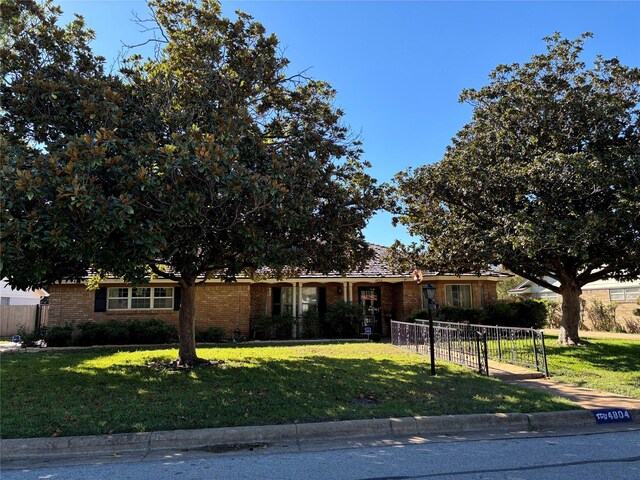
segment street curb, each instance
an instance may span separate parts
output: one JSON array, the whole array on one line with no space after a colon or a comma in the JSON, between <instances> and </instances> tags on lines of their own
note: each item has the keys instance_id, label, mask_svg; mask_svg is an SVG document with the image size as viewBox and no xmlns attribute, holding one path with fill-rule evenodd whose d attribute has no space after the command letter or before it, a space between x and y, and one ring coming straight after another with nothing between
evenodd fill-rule
<instances>
[{"instance_id":1,"label":"street curb","mask_svg":"<svg viewBox=\"0 0 640 480\"><path fill-rule=\"evenodd\" d=\"M381 436L399 437L439 435L453 435L465 432L492 431L534 431L555 430L596 424L595 416L591 410L574 410L561 412L480 414L437 416L425 416L364 420L351 420L331 422L203 429L70 437L14 439L0 439L0 463L29 457L67 455L86 453L108 453L162 450L171 448L184 450L219 446L240 445L250 445L279 442L301 442L337 438L351 438ZM640 409L629 409L635 424L640 423Z\"/></svg>"}]
</instances>

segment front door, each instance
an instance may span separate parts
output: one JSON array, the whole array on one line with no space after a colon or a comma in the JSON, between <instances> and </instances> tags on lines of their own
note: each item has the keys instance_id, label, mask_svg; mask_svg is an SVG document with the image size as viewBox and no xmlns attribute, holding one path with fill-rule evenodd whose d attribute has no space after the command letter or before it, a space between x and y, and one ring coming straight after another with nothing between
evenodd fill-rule
<instances>
[{"instance_id":1,"label":"front door","mask_svg":"<svg viewBox=\"0 0 640 480\"><path fill-rule=\"evenodd\" d=\"M358 292L359 304L363 307L364 315L364 324L361 333L364 333L366 327L372 327L372 333L379 336L381 333L381 292L380 287L359 287Z\"/></svg>"}]
</instances>

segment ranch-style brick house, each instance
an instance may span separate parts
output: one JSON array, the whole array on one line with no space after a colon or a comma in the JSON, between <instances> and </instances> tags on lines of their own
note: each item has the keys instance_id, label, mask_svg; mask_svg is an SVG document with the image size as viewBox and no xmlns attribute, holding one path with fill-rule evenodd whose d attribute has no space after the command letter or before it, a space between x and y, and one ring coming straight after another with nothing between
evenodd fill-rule
<instances>
[{"instance_id":1,"label":"ranch-style brick house","mask_svg":"<svg viewBox=\"0 0 640 480\"><path fill-rule=\"evenodd\" d=\"M342 301L360 303L365 310L367 324L375 325L376 333L382 336L389 336L391 319L404 321L412 310L426 308L425 287L430 284L436 287L435 304L444 306L477 307L497 301L496 284L506 275L495 272L486 272L479 275L450 275L424 272L419 284L411 273L401 274L394 273L384 260L387 253L386 247L372 245L375 255L361 271L350 272L345 275L335 274L324 275L311 273L284 280L271 280L253 281L248 278L239 278L233 283L225 283L213 278L196 287L196 328L203 331L211 327L223 328L229 337L236 329L246 336L251 335L255 320L264 315L290 314L299 319L311 308L321 316L333 304ZM89 291L84 283L64 283L53 285L50 290L48 327L61 326L91 321L100 322L111 320L160 319L177 326L180 303L180 288L176 282L162 279L154 279L147 285L133 287L117 279L109 279L100 283L98 290Z\"/></svg>"}]
</instances>

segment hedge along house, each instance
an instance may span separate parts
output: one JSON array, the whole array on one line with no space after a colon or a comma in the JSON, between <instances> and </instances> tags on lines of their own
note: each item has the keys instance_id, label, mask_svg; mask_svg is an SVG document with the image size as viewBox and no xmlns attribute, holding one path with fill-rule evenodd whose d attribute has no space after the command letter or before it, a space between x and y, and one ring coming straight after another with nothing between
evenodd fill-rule
<instances>
[{"instance_id":1,"label":"hedge along house","mask_svg":"<svg viewBox=\"0 0 640 480\"><path fill-rule=\"evenodd\" d=\"M373 245L375 255L362 270L341 275L337 273L327 275L308 273L284 280L272 279L253 281L248 278L238 278L237 282L226 283L213 279L198 286L196 292L196 328L201 331L213 327L223 328L229 337L236 329L246 336L252 336L256 319L266 315L291 315L298 320L298 326L291 334L298 337L304 330L303 320L307 311L314 311L321 318L332 305L342 301L359 303L363 307L367 324L372 326L375 333L387 337L390 332L390 320L405 320L413 310L426 308L426 286L430 284L436 287L435 304L463 307L478 307L497 301L496 285L505 275L495 272L457 276L444 274L426 273L418 284L411 273L395 274L385 261L387 248ZM93 291L87 290L86 285L79 283L64 283L53 285L50 290L49 327L88 322L105 322L111 320L160 319L177 326L180 303L180 287L174 282L158 278L143 286L131 286L117 279L106 279Z\"/></svg>"}]
</instances>

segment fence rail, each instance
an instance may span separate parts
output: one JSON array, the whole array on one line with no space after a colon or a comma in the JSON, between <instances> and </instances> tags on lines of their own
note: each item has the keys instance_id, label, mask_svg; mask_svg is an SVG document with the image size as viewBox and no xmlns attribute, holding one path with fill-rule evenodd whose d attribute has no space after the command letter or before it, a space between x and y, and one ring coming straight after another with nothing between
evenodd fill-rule
<instances>
[{"instance_id":1,"label":"fence rail","mask_svg":"<svg viewBox=\"0 0 640 480\"><path fill-rule=\"evenodd\" d=\"M486 374L488 370L488 360L504 363L509 363L537 370L549 377L543 333L534 329L454 323L434 321L434 351L436 358L472 368ZM415 349L416 353L429 354L429 341L427 320L417 319L415 324L392 321L392 341L395 346Z\"/></svg>"},{"instance_id":2,"label":"fence rail","mask_svg":"<svg viewBox=\"0 0 640 480\"><path fill-rule=\"evenodd\" d=\"M451 323L447 322L433 322L437 325L448 326L482 332L486 334L487 340L488 358L497 362L513 364L534 369L549 377L543 331L529 328L524 328Z\"/></svg>"},{"instance_id":3,"label":"fence rail","mask_svg":"<svg viewBox=\"0 0 640 480\"><path fill-rule=\"evenodd\" d=\"M436 358L457 364L469 367L484 375L489 375L486 337L482 332L472 331L468 329L458 329L450 326L434 324L434 352ZM408 323L392 321L392 342L394 346L407 349L423 355L429 354L430 342L428 325L423 323Z\"/></svg>"}]
</instances>

